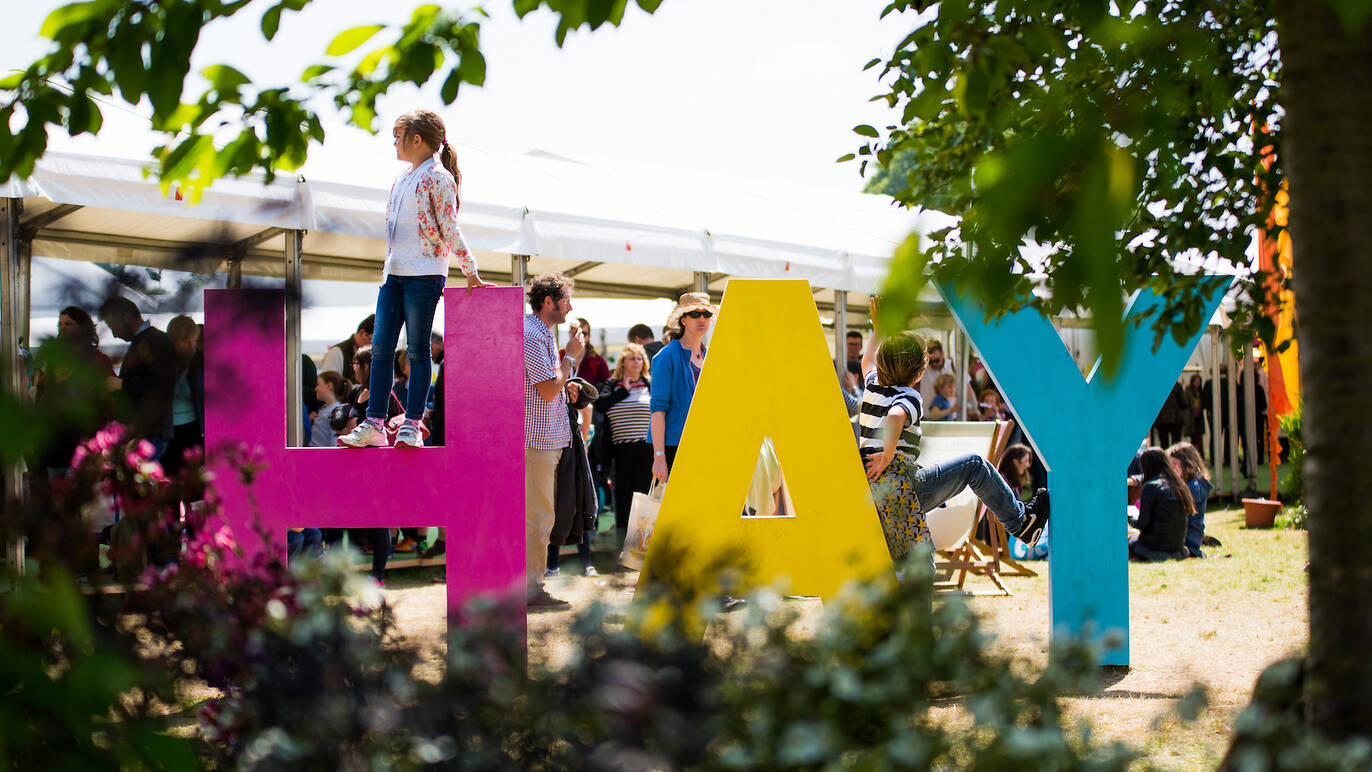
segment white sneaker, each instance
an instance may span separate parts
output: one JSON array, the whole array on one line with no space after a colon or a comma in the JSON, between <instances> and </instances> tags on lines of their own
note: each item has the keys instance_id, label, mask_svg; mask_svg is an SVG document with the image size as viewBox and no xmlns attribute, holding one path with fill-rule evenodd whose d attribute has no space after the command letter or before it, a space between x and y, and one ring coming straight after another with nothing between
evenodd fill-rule
<instances>
[{"instance_id":1,"label":"white sneaker","mask_svg":"<svg viewBox=\"0 0 1372 772\"><path fill-rule=\"evenodd\" d=\"M337 439L337 445L356 448L379 447L387 447L388 443L384 432L369 421L363 421L349 434L341 436Z\"/></svg>"},{"instance_id":2,"label":"white sneaker","mask_svg":"<svg viewBox=\"0 0 1372 772\"><path fill-rule=\"evenodd\" d=\"M407 421L401 425L397 431L394 442L394 447L398 448L402 447L417 448L422 447L422 438L418 425L410 423Z\"/></svg>"}]
</instances>

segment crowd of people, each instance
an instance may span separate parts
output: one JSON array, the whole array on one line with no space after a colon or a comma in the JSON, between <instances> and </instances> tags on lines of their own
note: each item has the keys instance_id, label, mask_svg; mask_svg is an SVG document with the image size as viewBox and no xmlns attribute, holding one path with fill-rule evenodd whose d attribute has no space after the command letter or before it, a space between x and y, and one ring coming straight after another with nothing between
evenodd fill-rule
<instances>
[{"instance_id":1,"label":"crowd of people","mask_svg":"<svg viewBox=\"0 0 1372 772\"><path fill-rule=\"evenodd\" d=\"M682 294L657 336L646 323L632 327L613 364L591 342L590 322L577 318L560 349L554 332L571 315L574 281L560 273L537 275L526 285L529 311L524 321L524 398L527 603L534 609L567 605L544 589L544 578L559 573L561 547L576 545L584 574L595 575L590 553L603 506L611 508L620 544L627 534L633 495L669 479L700 376L706 364L709 334L717 309L706 292ZM410 166L391 188L386 215L387 252L375 312L315 361L302 357L306 443L318 447L410 449L444 444L443 338L432 326L450 264L460 267L470 293L492 285L482 280L456 220L460 173L439 116L417 110L398 119L393 134L397 158ZM922 467L918 460L923 420L1001 420L1011 415L984 367L973 357L968 373L960 376L938 340L904 330L884 336L874 330L865 342L861 332L846 333L847 366L838 379L890 553L898 561L918 542L931 540L923 515L969 486L1010 534L1031 545L1043 535L1050 511L1042 464L1024 443L1011 443L997 465L976 454ZM128 411L130 432L150 443L154 457L173 470L204 443L204 330L188 316L176 317L163 332L147 322L132 301L113 296L98 311L111 333L130 344L118 368L98 349L95 323L82 308L63 309L58 336L78 359L97 370ZM1180 418L1164 409L1159 426L1178 441L1167 452L1151 447L1139 457L1140 508L1130 554L1144 560L1200 553L1208 481L1198 448L1180 440L1207 402L1209 385L1194 380L1168 397ZM396 551L435 556L447 550L446 533L428 545L424 529L353 529L348 538L372 555L372 575L382 583L388 558ZM42 460L50 476L62 475L76 445L112 415L115 399L63 433ZM290 555L317 554L344 539L344 529L296 528L287 534ZM40 372L35 384L39 403L63 400L63 369ZM772 505L750 493L743 514L780 511L781 496ZM407 345L396 349L403 327Z\"/></svg>"}]
</instances>

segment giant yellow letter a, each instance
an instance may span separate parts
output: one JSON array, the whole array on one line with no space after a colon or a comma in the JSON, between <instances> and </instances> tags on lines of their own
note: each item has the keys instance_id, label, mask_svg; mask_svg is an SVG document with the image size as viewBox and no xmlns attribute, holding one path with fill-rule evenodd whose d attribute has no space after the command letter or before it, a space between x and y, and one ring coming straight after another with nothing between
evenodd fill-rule
<instances>
[{"instance_id":1,"label":"giant yellow letter a","mask_svg":"<svg viewBox=\"0 0 1372 772\"><path fill-rule=\"evenodd\" d=\"M784 580L788 593L833 597L845 581L891 570L891 562L871 497L809 284L802 280L731 280L728 285L645 562L641 582L670 576L708 582L715 578L697 573L718 559L739 558L745 588ZM764 438L771 438L785 478L795 517L742 517ZM687 561L691 566L667 565L667 561Z\"/></svg>"}]
</instances>

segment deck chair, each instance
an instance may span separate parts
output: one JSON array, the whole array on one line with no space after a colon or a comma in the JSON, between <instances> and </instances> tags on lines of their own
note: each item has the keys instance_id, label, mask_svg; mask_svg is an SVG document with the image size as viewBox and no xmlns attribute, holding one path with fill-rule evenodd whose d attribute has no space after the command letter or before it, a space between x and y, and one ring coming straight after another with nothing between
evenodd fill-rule
<instances>
[{"instance_id":1,"label":"deck chair","mask_svg":"<svg viewBox=\"0 0 1372 772\"><path fill-rule=\"evenodd\" d=\"M973 540L981 551L990 556L995 564L995 571L998 576L1036 577L1038 573L1011 556L1006 529L985 505L979 505L978 522L984 521L986 525L987 540L983 541L974 535ZM987 458L998 467L1016 426L1015 421L1005 421L1003 430L997 435L997 441L993 446L993 454ZM973 534L981 532L980 527Z\"/></svg>"},{"instance_id":2,"label":"deck chair","mask_svg":"<svg viewBox=\"0 0 1372 772\"><path fill-rule=\"evenodd\" d=\"M999 579L995 554L987 546L973 537L982 508L976 496L969 489L961 492L940 507L924 512L935 547L935 591L969 592L965 589L966 576L971 574L988 577L999 590L988 594L1005 595L1011 594ZM975 453L991 459L1006 445L1012 426L1007 422L930 422L922 425L920 461L925 465L942 462L967 453Z\"/></svg>"}]
</instances>

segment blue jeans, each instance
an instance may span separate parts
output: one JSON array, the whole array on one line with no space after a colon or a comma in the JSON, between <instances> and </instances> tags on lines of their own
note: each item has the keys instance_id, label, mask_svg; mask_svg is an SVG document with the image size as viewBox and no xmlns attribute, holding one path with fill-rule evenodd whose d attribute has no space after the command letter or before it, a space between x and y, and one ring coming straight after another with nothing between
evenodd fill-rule
<instances>
[{"instance_id":1,"label":"blue jeans","mask_svg":"<svg viewBox=\"0 0 1372 772\"><path fill-rule=\"evenodd\" d=\"M394 380L394 353L402 323L407 331L407 350L410 366L405 416L416 421L423 417L432 370L430 341L437 302L442 295L446 276L401 276L389 275L379 290L375 315L367 417L385 420L388 411L392 384Z\"/></svg>"},{"instance_id":2,"label":"blue jeans","mask_svg":"<svg viewBox=\"0 0 1372 772\"><path fill-rule=\"evenodd\" d=\"M1185 540L1185 548L1191 557L1203 557L1202 544L1205 533L1205 518L1204 513L1189 515L1188 520L1188 528Z\"/></svg>"},{"instance_id":3,"label":"blue jeans","mask_svg":"<svg viewBox=\"0 0 1372 772\"><path fill-rule=\"evenodd\" d=\"M924 467L915 472L913 479L916 494L922 509L926 513L939 506L969 486L976 495L1011 533L1015 533L1023 526L1024 504L1019 501L997 470L983 456L968 454L942 463Z\"/></svg>"}]
</instances>

